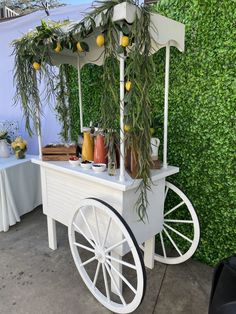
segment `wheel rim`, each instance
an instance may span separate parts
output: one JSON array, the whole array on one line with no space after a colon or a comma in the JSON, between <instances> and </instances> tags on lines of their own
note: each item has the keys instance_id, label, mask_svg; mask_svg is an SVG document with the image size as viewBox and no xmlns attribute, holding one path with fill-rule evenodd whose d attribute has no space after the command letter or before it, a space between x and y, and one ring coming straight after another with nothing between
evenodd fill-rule
<instances>
[{"instance_id":1,"label":"wheel rim","mask_svg":"<svg viewBox=\"0 0 236 314\"><path fill-rule=\"evenodd\" d=\"M79 208L74 215L69 226L69 240L72 254L77 268L85 284L97 300L110 310L117 313L129 313L135 310L140 304L144 296L146 279L145 274L145 269L138 245L129 227L124 220L116 210L107 204L99 200L90 198L82 201ZM128 255L132 262L114 258L113 252L121 254L123 245L131 251ZM117 282L118 277L123 283L125 295L124 296ZM114 267L114 263L121 265L124 271L123 275L120 270ZM116 291L116 296L111 292L111 283ZM116 238L119 233L119 242Z\"/></svg>"},{"instance_id":2,"label":"wheel rim","mask_svg":"<svg viewBox=\"0 0 236 314\"><path fill-rule=\"evenodd\" d=\"M192 256L196 250L199 242L200 235L200 231L199 222L195 211L191 202L181 190L172 184L166 181L165 194L164 216L163 229L157 237L159 237L157 244L159 244L159 248L158 253L156 253L154 257L157 261L168 264L178 264L184 262ZM170 192L174 193L176 197L177 204L173 205L166 210L166 206L168 202L167 198ZM183 214L185 210L186 214L185 218L181 217L181 220L178 216L178 213L181 209ZM180 231L184 226L187 231L191 236L184 234L184 232ZM169 246L173 249L168 252L165 242L168 242ZM178 242L179 240L182 246L181 248ZM172 255L173 251L175 253L173 257ZM190 218L186 218L187 215Z\"/></svg>"}]
</instances>

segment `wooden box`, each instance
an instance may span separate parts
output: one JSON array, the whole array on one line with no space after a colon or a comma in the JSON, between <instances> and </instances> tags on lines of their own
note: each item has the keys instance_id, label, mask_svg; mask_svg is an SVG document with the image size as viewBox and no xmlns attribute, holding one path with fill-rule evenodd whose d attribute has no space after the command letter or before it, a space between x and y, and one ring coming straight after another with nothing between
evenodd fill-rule
<instances>
[{"instance_id":1,"label":"wooden box","mask_svg":"<svg viewBox=\"0 0 236 314\"><path fill-rule=\"evenodd\" d=\"M138 172L139 168L138 161L138 157L137 153L133 151L132 152L130 148L126 150L125 165L126 170L130 176L134 179L138 179ZM161 164L160 160L152 160L152 163L150 169L161 169Z\"/></svg>"},{"instance_id":2,"label":"wooden box","mask_svg":"<svg viewBox=\"0 0 236 314\"><path fill-rule=\"evenodd\" d=\"M47 161L66 161L68 160L70 156L75 156L77 152L77 145L72 145L68 146L62 145L46 145L46 146L42 148L42 160Z\"/></svg>"}]
</instances>

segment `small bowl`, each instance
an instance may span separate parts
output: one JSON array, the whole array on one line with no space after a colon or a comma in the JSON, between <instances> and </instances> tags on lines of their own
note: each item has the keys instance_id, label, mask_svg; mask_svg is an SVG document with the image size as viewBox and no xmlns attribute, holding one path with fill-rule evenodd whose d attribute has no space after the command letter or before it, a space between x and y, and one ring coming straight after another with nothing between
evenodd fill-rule
<instances>
[{"instance_id":1,"label":"small bowl","mask_svg":"<svg viewBox=\"0 0 236 314\"><path fill-rule=\"evenodd\" d=\"M92 168L95 172L99 173L105 171L106 169L106 164L102 163L95 163L97 164L93 164Z\"/></svg>"},{"instance_id":2,"label":"small bowl","mask_svg":"<svg viewBox=\"0 0 236 314\"><path fill-rule=\"evenodd\" d=\"M81 159L73 160L69 160L71 159L68 160L70 164L74 167L79 165L81 163Z\"/></svg>"},{"instance_id":3,"label":"small bowl","mask_svg":"<svg viewBox=\"0 0 236 314\"><path fill-rule=\"evenodd\" d=\"M80 164L83 169L87 170L92 168L93 162L92 161L88 161L85 163L82 161Z\"/></svg>"}]
</instances>

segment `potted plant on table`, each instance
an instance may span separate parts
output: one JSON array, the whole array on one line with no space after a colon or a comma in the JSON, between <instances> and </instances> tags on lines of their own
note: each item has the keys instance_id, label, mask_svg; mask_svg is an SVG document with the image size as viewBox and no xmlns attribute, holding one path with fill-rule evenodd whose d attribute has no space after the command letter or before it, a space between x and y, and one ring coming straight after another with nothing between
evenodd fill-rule
<instances>
[{"instance_id":1,"label":"potted plant on table","mask_svg":"<svg viewBox=\"0 0 236 314\"><path fill-rule=\"evenodd\" d=\"M21 137L17 137L12 143L11 145L15 153L15 155L17 159L21 159L25 158L25 153L27 150L27 142Z\"/></svg>"}]
</instances>

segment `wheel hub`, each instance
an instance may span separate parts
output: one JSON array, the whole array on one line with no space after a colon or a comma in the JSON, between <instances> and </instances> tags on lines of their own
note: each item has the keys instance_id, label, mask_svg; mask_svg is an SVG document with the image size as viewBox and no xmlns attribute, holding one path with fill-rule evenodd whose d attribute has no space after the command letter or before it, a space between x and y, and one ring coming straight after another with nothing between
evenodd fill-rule
<instances>
[{"instance_id":1,"label":"wheel hub","mask_svg":"<svg viewBox=\"0 0 236 314\"><path fill-rule=\"evenodd\" d=\"M98 261L102 263L105 263L106 259L105 253L103 249L98 247L98 248L95 249L95 256Z\"/></svg>"}]
</instances>

